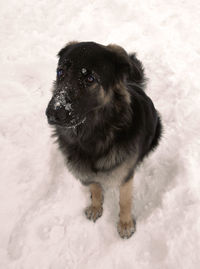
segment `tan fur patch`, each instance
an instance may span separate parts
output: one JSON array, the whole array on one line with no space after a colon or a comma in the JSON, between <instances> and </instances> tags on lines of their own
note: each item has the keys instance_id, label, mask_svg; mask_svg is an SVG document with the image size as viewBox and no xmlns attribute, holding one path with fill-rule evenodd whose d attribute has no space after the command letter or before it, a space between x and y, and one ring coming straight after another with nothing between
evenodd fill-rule
<instances>
[{"instance_id":1,"label":"tan fur patch","mask_svg":"<svg viewBox=\"0 0 200 269\"><path fill-rule=\"evenodd\" d=\"M91 186L90 187L91 195L92 202L90 206L86 208L85 213L86 217L91 220L95 222L101 216L103 212L103 206L102 208L103 200L102 189L100 185L101 184L93 183L89 185Z\"/></svg>"},{"instance_id":2,"label":"tan fur patch","mask_svg":"<svg viewBox=\"0 0 200 269\"><path fill-rule=\"evenodd\" d=\"M121 55L128 56L127 52L120 46L115 44L110 44L106 47L109 49Z\"/></svg>"},{"instance_id":3,"label":"tan fur patch","mask_svg":"<svg viewBox=\"0 0 200 269\"><path fill-rule=\"evenodd\" d=\"M79 43L78 41L71 41L67 43L66 46L73 45Z\"/></svg>"},{"instance_id":4,"label":"tan fur patch","mask_svg":"<svg viewBox=\"0 0 200 269\"><path fill-rule=\"evenodd\" d=\"M133 179L130 179L129 181L120 186L120 212L119 216L120 218L117 227L119 234L122 238L128 238L132 236L132 235L135 231L135 222L132 217L131 211L132 205L132 185Z\"/></svg>"},{"instance_id":5,"label":"tan fur patch","mask_svg":"<svg viewBox=\"0 0 200 269\"><path fill-rule=\"evenodd\" d=\"M122 81L120 82L115 85L115 89L113 90L116 90L120 95L124 96L124 98L128 105L129 104L131 103L131 98L129 93L124 85L123 81Z\"/></svg>"},{"instance_id":6,"label":"tan fur patch","mask_svg":"<svg viewBox=\"0 0 200 269\"><path fill-rule=\"evenodd\" d=\"M90 185L90 189L92 202L92 206L97 207L97 208L101 206L103 201L103 198L102 189L100 185L101 184L93 183L91 184Z\"/></svg>"},{"instance_id":7,"label":"tan fur patch","mask_svg":"<svg viewBox=\"0 0 200 269\"><path fill-rule=\"evenodd\" d=\"M99 95L101 102L102 105L105 105L111 101L113 94L112 95L112 90L109 90L107 94L101 85L100 90L100 95Z\"/></svg>"},{"instance_id":8,"label":"tan fur patch","mask_svg":"<svg viewBox=\"0 0 200 269\"><path fill-rule=\"evenodd\" d=\"M133 179L130 179L129 181L120 186L120 215L119 213L120 218L120 222L123 223L130 223L132 220L131 210L132 206L132 187Z\"/></svg>"}]
</instances>

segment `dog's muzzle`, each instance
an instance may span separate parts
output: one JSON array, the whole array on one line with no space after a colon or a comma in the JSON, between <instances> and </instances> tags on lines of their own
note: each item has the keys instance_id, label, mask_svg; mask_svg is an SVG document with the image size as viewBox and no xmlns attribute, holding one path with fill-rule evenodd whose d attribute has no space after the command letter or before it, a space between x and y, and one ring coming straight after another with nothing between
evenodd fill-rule
<instances>
[{"instance_id":1,"label":"dog's muzzle","mask_svg":"<svg viewBox=\"0 0 200 269\"><path fill-rule=\"evenodd\" d=\"M62 125L65 123L70 121L70 116L72 113L72 106L70 102L71 101L66 100L65 91L60 91L60 92L53 96L49 103L47 108L46 110L46 114L48 119L48 123L51 124L55 124Z\"/></svg>"},{"instance_id":2,"label":"dog's muzzle","mask_svg":"<svg viewBox=\"0 0 200 269\"><path fill-rule=\"evenodd\" d=\"M49 125L57 125L69 128L75 127L85 122L86 117L85 117L80 113L78 113L79 109L79 105L75 103L71 104L69 100L69 102L61 96L60 95L58 96L54 96L50 101L46 110L46 114L48 121Z\"/></svg>"},{"instance_id":3,"label":"dog's muzzle","mask_svg":"<svg viewBox=\"0 0 200 269\"><path fill-rule=\"evenodd\" d=\"M65 123L67 116L67 115L66 111L64 107L54 108L49 104L46 110L46 114L48 121L49 124L54 125L52 124L57 124L61 125Z\"/></svg>"}]
</instances>

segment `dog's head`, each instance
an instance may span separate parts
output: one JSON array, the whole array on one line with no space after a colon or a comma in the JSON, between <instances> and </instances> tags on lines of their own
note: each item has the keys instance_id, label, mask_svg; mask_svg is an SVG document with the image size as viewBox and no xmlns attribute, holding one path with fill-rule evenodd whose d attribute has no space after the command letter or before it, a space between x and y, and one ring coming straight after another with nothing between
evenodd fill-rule
<instances>
[{"instance_id":1,"label":"dog's head","mask_svg":"<svg viewBox=\"0 0 200 269\"><path fill-rule=\"evenodd\" d=\"M53 124L71 128L69 127L74 127L84 122L90 115L90 119L93 112L105 106L112 101L112 89L126 78L130 68L129 58L126 52L121 47L114 45L105 46L92 42L71 42L64 47L58 54L59 60L57 70L57 77L54 85L53 96L48 105L46 112L49 124Z\"/></svg>"}]
</instances>

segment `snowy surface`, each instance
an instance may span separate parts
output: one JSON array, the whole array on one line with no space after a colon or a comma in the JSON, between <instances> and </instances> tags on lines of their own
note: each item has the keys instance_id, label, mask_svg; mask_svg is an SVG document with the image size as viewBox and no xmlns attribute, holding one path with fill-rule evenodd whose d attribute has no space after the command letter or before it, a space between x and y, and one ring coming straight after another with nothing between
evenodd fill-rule
<instances>
[{"instance_id":1,"label":"snowy surface","mask_svg":"<svg viewBox=\"0 0 200 269\"><path fill-rule=\"evenodd\" d=\"M149 268L158 269L195 269L200 268L200 180L199 172L200 148L200 27L200 0L137 1L103 0L65 1L47 0L33 1L1 0L0 17L1 60L0 65L0 147L0 269L72 269L76 268L115 269ZM165 131L160 147L145 161L136 174L134 184L133 213L137 221L137 231L130 240L123 240L119 238L116 228L119 207L117 189L109 190L105 193L104 214L95 224L85 218L83 211L89 202L89 191L71 176L65 166L62 156L50 136L51 132L45 116L45 110L51 95L50 89L56 74L57 53L64 44L72 40L86 41L90 39L103 44L116 43L130 51L135 51L144 64L149 81L147 92L162 115Z\"/></svg>"}]
</instances>

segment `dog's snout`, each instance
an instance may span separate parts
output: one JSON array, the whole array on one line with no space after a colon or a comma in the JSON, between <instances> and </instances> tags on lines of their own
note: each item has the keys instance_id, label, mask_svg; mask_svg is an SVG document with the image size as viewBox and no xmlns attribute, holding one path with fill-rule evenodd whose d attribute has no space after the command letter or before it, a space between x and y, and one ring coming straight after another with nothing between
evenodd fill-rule
<instances>
[{"instance_id":1,"label":"dog's snout","mask_svg":"<svg viewBox=\"0 0 200 269\"><path fill-rule=\"evenodd\" d=\"M46 110L46 114L48 121L49 124L54 124L56 120L55 117L55 115L50 103L49 104Z\"/></svg>"},{"instance_id":2,"label":"dog's snout","mask_svg":"<svg viewBox=\"0 0 200 269\"><path fill-rule=\"evenodd\" d=\"M56 106L55 107L54 102L51 101L48 106L46 110L46 114L48 121L49 124L62 124L65 120L67 116L66 109L62 106Z\"/></svg>"},{"instance_id":3,"label":"dog's snout","mask_svg":"<svg viewBox=\"0 0 200 269\"><path fill-rule=\"evenodd\" d=\"M48 116L48 123L50 124L54 124L56 121L54 116L53 115L49 115L51 116Z\"/></svg>"}]
</instances>

